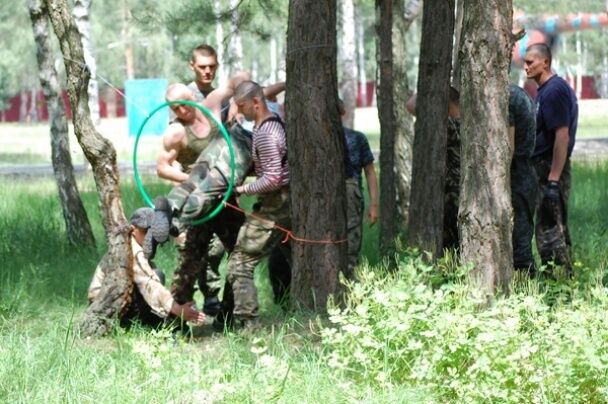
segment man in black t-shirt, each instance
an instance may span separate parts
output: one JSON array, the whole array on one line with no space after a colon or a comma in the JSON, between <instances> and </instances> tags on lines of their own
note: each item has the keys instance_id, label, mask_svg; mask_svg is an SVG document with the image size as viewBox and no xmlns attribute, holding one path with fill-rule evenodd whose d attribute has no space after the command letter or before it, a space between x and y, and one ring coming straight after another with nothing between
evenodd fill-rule
<instances>
[{"instance_id":1,"label":"man in black t-shirt","mask_svg":"<svg viewBox=\"0 0 608 404\"><path fill-rule=\"evenodd\" d=\"M551 262L564 266L569 274L572 270L570 251L571 244L567 224L567 207L571 184L570 157L575 141L578 117L578 105L576 97L570 86L561 78L551 71L552 56L550 48L545 44L533 44L527 50L524 60L527 77L535 80L539 86L537 98L537 119L536 144L533 157L539 183L539 193L537 207L536 237L538 250L543 264Z\"/></svg>"}]
</instances>

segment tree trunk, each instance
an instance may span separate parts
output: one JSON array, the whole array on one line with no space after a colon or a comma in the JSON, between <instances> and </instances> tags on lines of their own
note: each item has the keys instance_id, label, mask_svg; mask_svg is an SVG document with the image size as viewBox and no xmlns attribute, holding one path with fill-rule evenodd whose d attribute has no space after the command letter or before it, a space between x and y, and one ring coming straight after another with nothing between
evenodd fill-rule
<instances>
[{"instance_id":1,"label":"tree trunk","mask_svg":"<svg viewBox=\"0 0 608 404\"><path fill-rule=\"evenodd\" d=\"M293 231L300 237L312 240L344 240L346 236L345 162L344 137L337 104L336 41L336 0L290 0L287 46L287 87L286 92L287 118L286 122L289 157ZM324 311L329 297L339 290L338 272L346 267L346 256L347 246L346 242L319 244L294 242L292 246L293 272L291 292L294 302L308 308Z\"/></svg>"},{"instance_id":2,"label":"tree trunk","mask_svg":"<svg viewBox=\"0 0 608 404\"><path fill-rule=\"evenodd\" d=\"M510 188L510 155L507 126L508 92L508 73L512 44L512 0L465 0L462 48L460 52L463 79L461 97L461 186L459 216L459 231L461 235L461 261L474 264L473 274L483 290L491 297L497 287L507 292L513 264L512 259L512 216Z\"/></svg>"},{"instance_id":3,"label":"tree trunk","mask_svg":"<svg viewBox=\"0 0 608 404\"><path fill-rule=\"evenodd\" d=\"M131 32L129 27L131 18L130 11L128 7L128 0L122 0L122 18L121 39L124 45L125 65L126 76L127 80L132 80L135 78L134 59Z\"/></svg>"},{"instance_id":4,"label":"tree trunk","mask_svg":"<svg viewBox=\"0 0 608 404\"><path fill-rule=\"evenodd\" d=\"M95 246L95 241L90 224L79 193L74 175L69 145L68 128L63 100L60 96L61 92L57 72L54 66L49 35L48 12L46 5L40 0L31 0L29 4L29 12L36 44L40 81L48 106L51 137L52 162L68 238L70 243L76 245Z\"/></svg>"},{"instance_id":5,"label":"tree trunk","mask_svg":"<svg viewBox=\"0 0 608 404\"><path fill-rule=\"evenodd\" d=\"M229 58L231 69L231 75L238 71L242 70L242 63L243 55L242 42L240 34L239 15L238 7L241 1L242 0L230 0L231 14L231 25L232 29L229 53Z\"/></svg>"},{"instance_id":6,"label":"tree trunk","mask_svg":"<svg viewBox=\"0 0 608 404\"><path fill-rule=\"evenodd\" d=\"M395 142L396 122L393 93L394 74L393 69L393 1L376 0L375 6L376 10L377 54L377 99L381 133L380 140L380 230L380 254L390 258L394 257L396 231L397 227L396 222L397 216L395 178Z\"/></svg>"},{"instance_id":7,"label":"tree trunk","mask_svg":"<svg viewBox=\"0 0 608 404\"><path fill-rule=\"evenodd\" d=\"M420 1L415 0L408 2L408 8L402 1L396 2L393 26L393 71L395 79L393 83L393 101L395 116L395 176L397 213L399 217L399 230L403 231L408 220L409 203L410 199L414 133L412 116L407 112L405 106L410 93L407 75L406 34L411 24L419 12Z\"/></svg>"},{"instance_id":8,"label":"tree trunk","mask_svg":"<svg viewBox=\"0 0 608 404\"><path fill-rule=\"evenodd\" d=\"M76 25L81 35L85 61L90 72L90 78L88 87L89 107L93 123L97 126L100 122L99 91L96 75L96 62L92 38L91 37L91 25L89 17L91 4L91 0L74 0L73 14Z\"/></svg>"},{"instance_id":9,"label":"tree trunk","mask_svg":"<svg viewBox=\"0 0 608 404\"><path fill-rule=\"evenodd\" d=\"M461 39L462 28L464 12L463 1L465 0L456 0L456 17L454 31L454 44L452 54L452 86L460 92L460 80L461 76L460 71L459 54L459 46Z\"/></svg>"},{"instance_id":10,"label":"tree trunk","mask_svg":"<svg viewBox=\"0 0 608 404\"><path fill-rule=\"evenodd\" d=\"M103 224L108 243L108 253L103 268L106 275L98 298L88 307L81 324L81 332L85 335L100 335L110 331L113 324L113 318L119 314L126 308L132 290L133 262L128 223L125 217L120 196L118 168L116 162L116 153L112 144L95 130L88 107L88 87L89 73L84 60L81 38L69 12L66 0L47 0L49 16L60 45L64 60L67 77L67 87L72 111L75 134L87 159L91 165L98 193Z\"/></svg>"},{"instance_id":11,"label":"tree trunk","mask_svg":"<svg viewBox=\"0 0 608 404\"><path fill-rule=\"evenodd\" d=\"M442 2L425 1L423 5L422 30L417 98L412 181L408 227L408 244L432 253L434 257L441 255L443 246L444 194L446 163L447 139L448 96L450 78L454 21L454 0Z\"/></svg>"},{"instance_id":12,"label":"tree trunk","mask_svg":"<svg viewBox=\"0 0 608 404\"><path fill-rule=\"evenodd\" d=\"M356 57L355 34L355 17L353 0L339 0L341 12L341 42L339 45L340 67L342 79L340 85L340 91L346 114L342 118L344 125L350 128L354 128L354 114L356 106L357 72Z\"/></svg>"},{"instance_id":13,"label":"tree trunk","mask_svg":"<svg viewBox=\"0 0 608 404\"><path fill-rule=\"evenodd\" d=\"M367 80L365 68L365 52L364 41L365 33L363 23L363 18L359 15L357 18L357 42L358 64L358 74L361 98L361 104L364 108L368 106L367 101Z\"/></svg>"},{"instance_id":14,"label":"tree trunk","mask_svg":"<svg viewBox=\"0 0 608 404\"><path fill-rule=\"evenodd\" d=\"M217 60L219 65L217 69L217 77L218 77L220 86L222 86L226 83L227 79L226 67L224 63L224 46L223 42L224 36L221 15L221 0L214 0L213 5L214 12L216 16L216 44Z\"/></svg>"}]
</instances>

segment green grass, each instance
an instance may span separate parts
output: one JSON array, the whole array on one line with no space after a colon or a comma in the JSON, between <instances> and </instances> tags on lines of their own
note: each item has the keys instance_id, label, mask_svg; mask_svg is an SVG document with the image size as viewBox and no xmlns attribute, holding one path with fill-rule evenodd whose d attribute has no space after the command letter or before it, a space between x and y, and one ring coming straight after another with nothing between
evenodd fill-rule
<instances>
[{"instance_id":1,"label":"green grass","mask_svg":"<svg viewBox=\"0 0 608 404\"><path fill-rule=\"evenodd\" d=\"M120 331L101 339L83 339L75 328L86 306L86 290L95 266L105 249L95 188L89 177L79 179L79 186L99 244L97 250L78 250L67 245L54 183L50 178L27 181L0 180L0 402L153 402L328 402L528 402L606 402L608 379L608 290L601 283L608 268L608 236L605 223L608 216L608 162L574 163L570 223L578 272L574 281L554 284L517 279L512 296L486 309L462 279L466 271L447 259L434 268L423 262L416 254L404 251L397 274L387 274L381 266L361 266L362 283L353 285L343 310L333 310L330 319L318 319L303 313L285 314L273 303L264 265L257 272L264 329L252 335L241 334L217 335L203 330L195 341L175 339L167 332L150 333L139 329ZM365 260L377 264L377 228L366 229L363 250ZM142 203L131 180L124 180L122 198L127 214ZM176 254L170 245L160 249L157 263L171 274ZM167 186L144 178L151 195L166 191Z\"/></svg>"}]
</instances>

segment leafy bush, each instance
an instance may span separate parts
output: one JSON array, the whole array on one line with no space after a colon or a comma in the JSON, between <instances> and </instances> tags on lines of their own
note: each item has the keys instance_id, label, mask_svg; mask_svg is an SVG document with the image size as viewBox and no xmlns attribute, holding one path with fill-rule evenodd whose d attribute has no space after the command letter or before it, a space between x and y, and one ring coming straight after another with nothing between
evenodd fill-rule
<instances>
[{"instance_id":1,"label":"leafy bush","mask_svg":"<svg viewBox=\"0 0 608 404\"><path fill-rule=\"evenodd\" d=\"M527 402L553 401L566 402L605 402L608 398L607 382L608 350L608 291L600 285L574 295L569 304L549 306L544 298L546 292L529 293L534 287L514 289L526 289L527 293L515 292L508 298L498 299L488 308L482 296L461 281L467 271L460 267L453 280L438 287L432 287L437 274L419 255L410 255L403 258L396 273L380 275L366 267L360 273L360 282L348 285L350 292L349 299L343 309L330 309L330 325L321 331L327 361L340 375L381 388L392 388L405 385L424 390L439 400Z\"/></svg>"}]
</instances>

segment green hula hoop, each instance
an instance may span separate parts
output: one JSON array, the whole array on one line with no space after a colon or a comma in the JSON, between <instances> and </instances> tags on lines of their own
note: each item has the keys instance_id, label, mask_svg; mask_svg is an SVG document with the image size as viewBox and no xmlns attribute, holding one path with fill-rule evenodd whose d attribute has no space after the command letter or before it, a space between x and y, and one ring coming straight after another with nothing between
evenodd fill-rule
<instances>
[{"instance_id":1,"label":"green hula hoop","mask_svg":"<svg viewBox=\"0 0 608 404\"><path fill-rule=\"evenodd\" d=\"M223 208L225 203L233 192L235 172L235 156L232 142L228 133L224 126L213 114L213 113L203 106L193 101L182 100L178 101L165 102L154 109L145 119L142 123L136 135L132 159L136 186L147 205L154 208L154 204L144 187L139 173L137 161L137 153L139 141L144 128L147 123L152 116L161 109L176 104L185 104L197 108L202 112L219 128L222 135L228 144L230 159L230 165L231 171L227 191L225 192L221 201L212 211L205 216L192 222L192 225L198 225L206 222L218 215Z\"/></svg>"}]
</instances>

